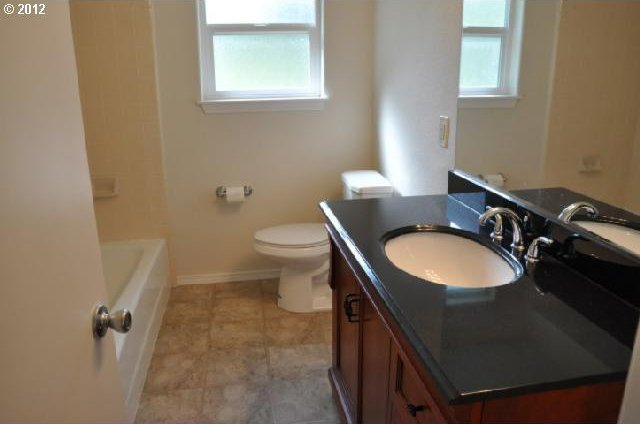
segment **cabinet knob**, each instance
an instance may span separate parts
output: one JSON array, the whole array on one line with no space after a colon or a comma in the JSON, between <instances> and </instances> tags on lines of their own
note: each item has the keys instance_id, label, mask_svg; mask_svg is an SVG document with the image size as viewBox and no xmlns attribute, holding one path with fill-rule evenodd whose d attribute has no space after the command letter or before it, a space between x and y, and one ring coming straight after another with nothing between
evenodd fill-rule
<instances>
[{"instance_id":1,"label":"cabinet knob","mask_svg":"<svg viewBox=\"0 0 640 424\"><path fill-rule=\"evenodd\" d=\"M417 413L425 410L425 406L423 405L418 405L408 404L407 406L407 410L412 417L416 417L416 415Z\"/></svg>"}]
</instances>

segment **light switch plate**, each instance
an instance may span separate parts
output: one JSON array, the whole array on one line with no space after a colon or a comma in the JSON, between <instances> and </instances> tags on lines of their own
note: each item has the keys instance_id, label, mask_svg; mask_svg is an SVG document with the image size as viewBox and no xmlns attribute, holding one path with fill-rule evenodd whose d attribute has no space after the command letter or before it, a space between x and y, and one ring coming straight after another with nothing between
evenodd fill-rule
<instances>
[{"instance_id":1,"label":"light switch plate","mask_svg":"<svg viewBox=\"0 0 640 424\"><path fill-rule=\"evenodd\" d=\"M450 120L448 116L439 116L439 143L442 148L448 148L449 142L449 138Z\"/></svg>"}]
</instances>

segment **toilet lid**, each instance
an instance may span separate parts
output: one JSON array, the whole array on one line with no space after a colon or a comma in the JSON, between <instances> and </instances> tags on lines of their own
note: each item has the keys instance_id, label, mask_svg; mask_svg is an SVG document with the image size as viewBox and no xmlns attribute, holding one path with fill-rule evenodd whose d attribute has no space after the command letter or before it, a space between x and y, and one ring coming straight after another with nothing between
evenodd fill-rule
<instances>
[{"instance_id":1,"label":"toilet lid","mask_svg":"<svg viewBox=\"0 0 640 424\"><path fill-rule=\"evenodd\" d=\"M255 233L254 238L256 241L264 244L289 247L309 247L316 246L328 243L328 236L323 224L313 223L304 223L302 224L290 224L272 227L260 230Z\"/></svg>"}]
</instances>

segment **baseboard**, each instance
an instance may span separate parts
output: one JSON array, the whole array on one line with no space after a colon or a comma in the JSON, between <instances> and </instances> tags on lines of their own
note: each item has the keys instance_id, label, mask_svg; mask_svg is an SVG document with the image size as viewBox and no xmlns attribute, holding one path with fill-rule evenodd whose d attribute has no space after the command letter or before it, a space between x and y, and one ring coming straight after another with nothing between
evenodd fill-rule
<instances>
[{"instance_id":1,"label":"baseboard","mask_svg":"<svg viewBox=\"0 0 640 424\"><path fill-rule=\"evenodd\" d=\"M280 275L280 268L276 269L270 269L247 271L243 271L219 273L195 275L177 276L177 281L176 285L205 284L213 284L229 282L245 281L278 278Z\"/></svg>"}]
</instances>

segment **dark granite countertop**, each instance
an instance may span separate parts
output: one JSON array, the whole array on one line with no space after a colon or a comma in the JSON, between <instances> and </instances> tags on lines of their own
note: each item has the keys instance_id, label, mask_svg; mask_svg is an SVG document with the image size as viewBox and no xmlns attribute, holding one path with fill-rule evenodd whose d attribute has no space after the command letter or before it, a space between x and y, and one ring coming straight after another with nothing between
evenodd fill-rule
<instances>
[{"instance_id":1,"label":"dark granite countertop","mask_svg":"<svg viewBox=\"0 0 640 424\"><path fill-rule=\"evenodd\" d=\"M430 283L399 270L385 256L382 240L389 231L402 227L423 224L450 226L477 234L488 243L490 228L478 228L478 213L447 195L322 202L321 207L328 221L340 237L340 242L355 258L356 263L369 278L373 287L402 330L438 386L444 399L452 404L598 382L623 380L627 372L632 349L605 329L615 325L626 326L618 312L624 309L628 316L628 305L546 254L533 272L527 273L511 284L485 289L465 289ZM634 332L635 328L628 324L628 331Z\"/></svg>"}]
</instances>

